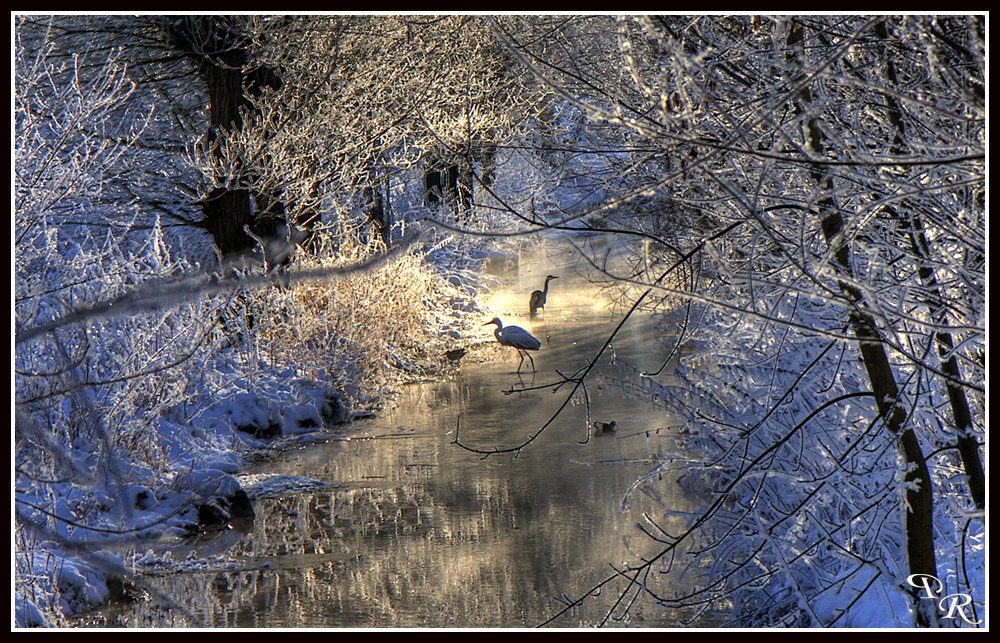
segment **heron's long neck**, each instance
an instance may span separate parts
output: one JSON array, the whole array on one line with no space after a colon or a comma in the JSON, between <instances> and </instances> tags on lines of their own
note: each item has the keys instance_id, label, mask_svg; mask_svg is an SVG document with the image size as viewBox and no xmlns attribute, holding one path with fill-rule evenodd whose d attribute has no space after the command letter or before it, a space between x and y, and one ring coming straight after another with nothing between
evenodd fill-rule
<instances>
[{"instance_id":1,"label":"heron's long neck","mask_svg":"<svg viewBox=\"0 0 1000 643\"><path fill-rule=\"evenodd\" d=\"M547 292L549 285L550 280L546 279L544 283L543 295L547 296Z\"/></svg>"}]
</instances>

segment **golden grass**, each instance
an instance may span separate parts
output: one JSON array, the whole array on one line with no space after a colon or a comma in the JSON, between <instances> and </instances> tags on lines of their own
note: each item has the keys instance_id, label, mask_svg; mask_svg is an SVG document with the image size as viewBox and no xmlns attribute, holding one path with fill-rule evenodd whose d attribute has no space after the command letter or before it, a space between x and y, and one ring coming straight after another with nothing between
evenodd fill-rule
<instances>
[{"instance_id":1,"label":"golden grass","mask_svg":"<svg viewBox=\"0 0 1000 643\"><path fill-rule=\"evenodd\" d=\"M288 364L315 374L325 370L338 383L357 385L365 395L376 395L403 382L427 377L441 369L444 350L450 347L449 340L440 330L446 326L457 327L462 325L460 314L453 311L449 302L462 298L462 293L431 266L420 251L411 250L396 257L378 268L331 281L294 283L291 287L260 292L254 308L261 313L256 328L261 353L274 364ZM324 252L296 258L295 268L305 270L327 267L342 267L363 255L360 249L346 257L342 251L336 259Z\"/></svg>"}]
</instances>

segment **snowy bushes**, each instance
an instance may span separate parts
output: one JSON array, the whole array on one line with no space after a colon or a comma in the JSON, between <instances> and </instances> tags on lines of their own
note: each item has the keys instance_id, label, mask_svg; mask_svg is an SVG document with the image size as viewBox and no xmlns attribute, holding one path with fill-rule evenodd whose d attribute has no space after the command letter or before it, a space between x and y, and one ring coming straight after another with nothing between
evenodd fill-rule
<instances>
[{"instance_id":1,"label":"snowy bushes","mask_svg":"<svg viewBox=\"0 0 1000 643\"><path fill-rule=\"evenodd\" d=\"M697 605L712 597L729 605L732 624L762 626L912 627L917 621L908 591L903 513L907 510L896 439L883 431L861 360L844 344L772 325L764 328L715 310L694 337L712 341L713 352L682 357L675 372L678 382L659 391L686 418L685 443L705 455L705 464L690 463L683 480L688 487L711 493L718 501L690 523L696 543L686 567L707 579L695 591L658 594L667 605ZM950 592L967 593L981 604L984 557L982 522L965 519L964 488L949 489L956 465L935 461L935 486L946 499L935 508L938 573ZM936 425L929 412L940 392L919 401L910 419L920 428L922 439L933 443ZM799 320L808 312L800 307Z\"/></svg>"},{"instance_id":2,"label":"snowy bushes","mask_svg":"<svg viewBox=\"0 0 1000 643\"><path fill-rule=\"evenodd\" d=\"M644 239L632 270L611 279L650 288L650 308L687 302L695 312L680 324L678 381L657 392L690 420L686 432L708 456L701 481L716 493L682 536L665 536L662 558L697 540L690 563L713 574L704 588L672 596L647 583L640 589L668 606L733 600L740 625L934 624L935 616L904 583L908 573L932 573L982 606L985 492L981 450L985 441L985 21L981 16L595 17L513 18L481 24L468 17L432 21L256 18L129 21L145 50L182 63L140 93L112 46L98 59L82 54L92 34L120 36L106 24L38 22L15 41L15 502L22 537L15 580L25 623L44 619L60 602L28 598L36 590L98 598L39 554L61 543L80 551L178 525L198 503L233 493L240 450L269 435L301 431L350 414L350 400L372 405L394 383L429 373L474 306L475 285L442 278L429 260L441 247L409 247L350 275L350 266L381 255L352 235L372 225L390 241L390 185L435 153L467 164L485 146L492 158L548 159L548 171L521 169L515 197L490 199L488 221L566 227ZM295 258L289 275L224 281L201 271L168 235L184 209L209 215L205 226L240 251L266 216L313 227L315 248ZM551 146L522 153L495 149L504 132L538 113L532 99L556 93L568 108L552 112ZM212 103L176 79L216 80L230 78ZM179 107L161 120L153 119L154 96L176 90ZM170 157L141 137L148 128L179 138ZM197 44L232 37L235 66ZM166 42L184 23L193 28L182 56ZM47 36L56 27L71 43L59 51ZM392 51L393 70L371 51ZM254 83L269 69L281 82ZM183 156L184 149L200 152L201 166ZM152 198L164 184L171 199ZM553 37L573 46L547 48Z\"/></svg>"},{"instance_id":3,"label":"snowy bushes","mask_svg":"<svg viewBox=\"0 0 1000 643\"><path fill-rule=\"evenodd\" d=\"M290 269L312 276L286 287L251 270L243 280L218 275L202 231L182 226L177 233L161 201L147 196L160 188L146 183L159 167L164 175L189 177L198 170L184 154L157 153L141 139L150 120L149 96L140 96L116 49L102 59L56 48L49 26L43 21L17 31L15 70L14 409L15 623L22 626L66 624L66 616L107 599L110 578L129 576L118 555L101 551L142 545L146 539L183 534L202 521L228 518L242 491L233 474L241 469L245 452L267 445L270 438L312 431L350 420L356 403L376 405L395 383L429 374L443 358L444 340L459 336L476 290L453 285L426 258L442 245L410 249L369 270L350 273L354 261L371 260L385 248L352 245L341 230L317 233L313 255L301 253ZM442 307L441 301L460 301L460 307Z\"/></svg>"},{"instance_id":4,"label":"snowy bushes","mask_svg":"<svg viewBox=\"0 0 1000 643\"><path fill-rule=\"evenodd\" d=\"M709 570L702 587L688 592L647 584L621 592L645 593L665 605L731 604L736 625L970 626L974 620L949 620L906 579L915 573L940 578L946 592L972 596L973 607L983 610L985 386L985 22L983 16L831 16L702 18L648 16L617 19L612 30L599 17L558 25L567 41L591 30L618 38L615 46L592 39L582 51L563 54L528 44L510 45L538 79L557 88L592 121L608 124L603 149L610 153L632 141L633 183L608 192L620 212L607 212L609 220L632 235L643 234L671 260L691 258L692 280L682 287L653 284L654 305L679 296L697 311L677 334L680 383L664 383L659 395L690 421L685 431L706 456L702 478L713 498L680 535L663 531L661 555L627 570L636 577L667 566L689 545L692 571ZM655 197L665 226L629 209ZM608 82L579 88L580 68ZM594 207L575 216L591 222L604 213Z\"/></svg>"},{"instance_id":5,"label":"snowy bushes","mask_svg":"<svg viewBox=\"0 0 1000 643\"><path fill-rule=\"evenodd\" d=\"M433 248L411 247L379 266L334 280L298 281L293 278L290 288L259 290L248 296L248 309L254 320L254 338L260 358L275 369L289 363L318 378L325 373L344 389L360 388L356 394L361 399L376 399L395 385L432 375L441 363L448 343L464 331L466 310L471 304L476 289L462 289L443 275L426 257ZM294 269L311 272L351 265L367 257L370 247L339 244L336 255L329 247L330 237L320 234L315 252L298 254ZM455 307L442 305L450 301L464 301L467 305Z\"/></svg>"},{"instance_id":6,"label":"snowy bushes","mask_svg":"<svg viewBox=\"0 0 1000 643\"><path fill-rule=\"evenodd\" d=\"M106 575L122 568L96 552L101 546L143 536L147 526L165 521L161 513L146 513L131 491L139 486L154 505L149 489L163 489L176 473L177 460L166 449L158 430L160 416L196 395L206 359L218 338L210 323L219 302L196 299L145 314L79 321L14 345L15 511L18 535L14 569L19 623L60 622L60 610L76 608L106 597ZM130 154L146 123L141 114L136 118L132 108L134 85L114 52L103 59L57 55L50 40L25 37L16 41L14 307L16 335L135 289L152 279L164 279L193 268L186 260L170 255L160 223L120 193L134 161Z\"/></svg>"}]
</instances>

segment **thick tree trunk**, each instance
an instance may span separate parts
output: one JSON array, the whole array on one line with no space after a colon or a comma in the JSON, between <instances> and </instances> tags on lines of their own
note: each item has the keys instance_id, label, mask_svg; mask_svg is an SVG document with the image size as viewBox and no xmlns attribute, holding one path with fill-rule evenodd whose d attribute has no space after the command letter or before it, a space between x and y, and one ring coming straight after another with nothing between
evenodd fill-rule
<instances>
[{"instance_id":1,"label":"thick tree trunk","mask_svg":"<svg viewBox=\"0 0 1000 643\"><path fill-rule=\"evenodd\" d=\"M202 225L209 233L222 256L242 251L250 247L254 240L244 232L244 226L249 225L251 221L250 190L215 188L202 202L202 208L205 218Z\"/></svg>"},{"instance_id":2,"label":"thick tree trunk","mask_svg":"<svg viewBox=\"0 0 1000 643\"><path fill-rule=\"evenodd\" d=\"M472 168L466 161L452 162L445 162L433 156L427 163L424 174L425 182L425 205L434 206L442 201L448 206L454 210L456 218L459 222L468 223L471 213L471 208L473 196L473 175Z\"/></svg>"},{"instance_id":3,"label":"thick tree trunk","mask_svg":"<svg viewBox=\"0 0 1000 643\"><path fill-rule=\"evenodd\" d=\"M432 207L438 204L441 200L444 194L444 185L442 178L444 167L436 159L432 158L427 161L424 174L425 184L425 205Z\"/></svg>"},{"instance_id":4,"label":"thick tree trunk","mask_svg":"<svg viewBox=\"0 0 1000 643\"><path fill-rule=\"evenodd\" d=\"M888 431L898 440L904 465L905 513L905 532L909 574L937 575L933 530L933 489L926 461L916 435L912 428L905 426L906 415L894 374L874 317L869 311L861 292L851 284L851 266L850 249L843 237L843 219L833 197L833 180L823 165L815 164L811 171L818 190L824 195L819 202L821 226L825 241L834 253L836 268L845 278L837 282L852 310L848 317L869 378L879 415ZM805 123L805 146L815 157L823 157L826 141L816 118L811 116ZM921 599L915 589L913 593L918 626L933 626L937 624L934 608ZM788 36L789 51L802 44L802 24L794 20ZM807 113L802 107L812 103L811 92L807 86L802 88L799 97L800 103L794 106L798 114Z\"/></svg>"},{"instance_id":5,"label":"thick tree trunk","mask_svg":"<svg viewBox=\"0 0 1000 643\"><path fill-rule=\"evenodd\" d=\"M945 385L955 423L957 434L956 442L967 478L971 498L978 509L985 510L985 475L973 429L972 416L965 392L960 384L961 372L956 358L953 354L954 343L950 333L938 330L935 334L942 371L947 378ZM918 275L927 293L925 300L932 320L938 328L946 328L947 316L945 304L931 261L930 248L921 218L917 214L907 217L900 217L890 205L885 210L892 216L902 221L917 259ZM893 153L904 155L905 128L902 107L890 92L885 98L889 120L893 127ZM886 76L891 88L899 84L891 55L886 55ZM875 25L876 34L888 47L889 35L884 20Z\"/></svg>"},{"instance_id":6,"label":"thick tree trunk","mask_svg":"<svg viewBox=\"0 0 1000 643\"><path fill-rule=\"evenodd\" d=\"M237 131L243 128L242 110L250 107L244 91L257 91L265 85L275 86L280 80L269 70L257 69L248 75L243 72L248 56L237 26L224 16L189 16L171 24L170 33L178 47L193 57L207 89L209 102L209 128L206 141L211 145L217 142L224 131ZM239 176L219 177L218 185L201 203L205 219L202 224L211 235L219 251L223 256L252 248L257 242L243 230L248 226L259 237L271 237L284 217L284 206L278 198L254 187L253 169L236 167Z\"/></svg>"}]
</instances>

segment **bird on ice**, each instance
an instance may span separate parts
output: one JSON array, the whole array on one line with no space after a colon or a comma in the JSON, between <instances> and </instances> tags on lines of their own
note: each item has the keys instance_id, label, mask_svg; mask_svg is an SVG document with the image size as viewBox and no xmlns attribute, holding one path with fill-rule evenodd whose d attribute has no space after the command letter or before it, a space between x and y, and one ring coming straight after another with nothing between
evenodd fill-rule
<instances>
[{"instance_id":1,"label":"bird on ice","mask_svg":"<svg viewBox=\"0 0 1000 643\"><path fill-rule=\"evenodd\" d=\"M497 327L494 331L494 335L499 343L504 346L508 346L516 348L521 358L517 371L519 373L526 354L532 366L532 371L535 372L533 359L527 351L534 351L540 348L541 342L524 329L518 326L510 326L504 327L500 319L496 317L483 325L495 324Z\"/></svg>"},{"instance_id":2,"label":"bird on ice","mask_svg":"<svg viewBox=\"0 0 1000 643\"><path fill-rule=\"evenodd\" d=\"M608 434L616 432L616 421L612 420L611 422L602 422L598 421L593 423L593 426L596 434Z\"/></svg>"}]
</instances>

